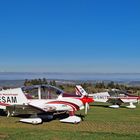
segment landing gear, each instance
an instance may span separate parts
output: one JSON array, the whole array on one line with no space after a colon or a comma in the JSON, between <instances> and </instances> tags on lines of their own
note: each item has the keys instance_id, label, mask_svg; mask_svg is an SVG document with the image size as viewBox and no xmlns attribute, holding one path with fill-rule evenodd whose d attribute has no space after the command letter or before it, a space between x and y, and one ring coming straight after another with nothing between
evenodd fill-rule
<instances>
[{"instance_id":1,"label":"landing gear","mask_svg":"<svg viewBox=\"0 0 140 140\"><path fill-rule=\"evenodd\" d=\"M76 124L80 122L81 122L81 118L77 116L73 115L75 114L75 111L69 111L69 117L65 118L60 120L60 122L67 123L71 123Z\"/></svg>"},{"instance_id":2,"label":"landing gear","mask_svg":"<svg viewBox=\"0 0 140 140\"><path fill-rule=\"evenodd\" d=\"M136 106L132 103L134 102L130 102L130 105L125 107L132 109L136 108Z\"/></svg>"}]
</instances>

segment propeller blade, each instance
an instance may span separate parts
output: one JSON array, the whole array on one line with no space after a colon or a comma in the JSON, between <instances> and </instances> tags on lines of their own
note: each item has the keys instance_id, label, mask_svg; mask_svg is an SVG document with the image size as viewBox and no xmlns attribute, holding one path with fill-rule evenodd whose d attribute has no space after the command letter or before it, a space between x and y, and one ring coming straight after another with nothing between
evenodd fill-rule
<instances>
[{"instance_id":1,"label":"propeller blade","mask_svg":"<svg viewBox=\"0 0 140 140\"><path fill-rule=\"evenodd\" d=\"M89 106L87 102L86 101L85 108L85 113L87 116L88 106Z\"/></svg>"},{"instance_id":2,"label":"propeller blade","mask_svg":"<svg viewBox=\"0 0 140 140\"><path fill-rule=\"evenodd\" d=\"M87 108L90 109L89 103Z\"/></svg>"}]
</instances>

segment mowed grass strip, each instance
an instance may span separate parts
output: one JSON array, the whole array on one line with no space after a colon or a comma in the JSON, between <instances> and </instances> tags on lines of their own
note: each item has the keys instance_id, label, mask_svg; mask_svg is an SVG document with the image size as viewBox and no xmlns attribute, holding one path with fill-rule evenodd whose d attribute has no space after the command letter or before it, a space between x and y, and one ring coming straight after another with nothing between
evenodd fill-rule
<instances>
[{"instance_id":1,"label":"mowed grass strip","mask_svg":"<svg viewBox=\"0 0 140 140\"><path fill-rule=\"evenodd\" d=\"M123 139L121 140L126 139L126 140L133 139L139 139L140 137L140 105L138 105L136 109L130 109L124 108L114 109L103 107L99 105L91 105L90 109L87 116L86 116L82 122L78 124L74 124L60 123L59 120L55 120L50 122L46 122L40 125L34 125L22 123L17 122L20 118L16 117L12 117L8 118L4 116L0 116L0 140L2 139L13 140L29 140L37 140L35 139L43 140L48 139L54 140L65 139L67 140L72 139L89 139L87 140L94 139L114 139ZM84 111L81 111L76 114L84 114Z\"/></svg>"},{"instance_id":2,"label":"mowed grass strip","mask_svg":"<svg viewBox=\"0 0 140 140\"><path fill-rule=\"evenodd\" d=\"M8 134L4 133L0 133L0 140L7 139L8 138Z\"/></svg>"},{"instance_id":3,"label":"mowed grass strip","mask_svg":"<svg viewBox=\"0 0 140 140\"><path fill-rule=\"evenodd\" d=\"M121 134L109 132L94 132L80 131L76 132L68 131L63 130L63 131L58 130L54 131L48 130L37 130L31 129L33 130L23 129L15 129L8 131L8 137L3 138L0 140L73 140L71 139L80 140L82 139L87 140L91 140L95 139L100 140L130 140L134 139L135 140L139 140L140 135L136 134Z\"/></svg>"}]
</instances>

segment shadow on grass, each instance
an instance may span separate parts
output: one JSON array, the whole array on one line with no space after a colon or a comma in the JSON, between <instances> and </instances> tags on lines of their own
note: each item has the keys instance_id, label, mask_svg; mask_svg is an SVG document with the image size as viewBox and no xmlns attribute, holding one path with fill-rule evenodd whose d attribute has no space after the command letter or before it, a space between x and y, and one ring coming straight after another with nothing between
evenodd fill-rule
<instances>
[{"instance_id":1,"label":"shadow on grass","mask_svg":"<svg viewBox=\"0 0 140 140\"><path fill-rule=\"evenodd\" d=\"M86 116L87 115L80 114L76 114L76 116L80 117L83 122L84 120Z\"/></svg>"},{"instance_id":2,"label":"shadow on grass","mask_svg":"<svg viewBox=\"0 0 140 140\"><path fill-rule=\"evenodd\" d=\"M109 108L109 105L101 105L97 104L99 105L91 105L89 106L98 107L103 107L101 108L105 107L103 108Z\"/></svg>"},{"instance_id":3,"label":"shadow on grass","mask_svg":"<svg viewBox=\"0 0 140 140\"><path fill-rule=\"evenodd\" d=\"M54 120L59 120L64 119L70 116L69 115L69 114L65 112L66 113L57 114L53 115L48 113L47 115L47 113L33 114L17 114L13 116L10 117L20 118L19 119L19 121L16 121L16 123L19 123L20 121L20 119L37 118L41 118L43 122L50 122ZM74 114L77 116L81 118L82 120L83 121L84 121L85 115L79 114ZM7 114L2 110L0 110L0 116L7 116Z\"/></svg>"},{"instance_id":4,"label":"shadow on grass","mask_svg":"<svg viewBox=\"0 0 140 140\"><path fill-rule=\"evenodd\" d=\"M0 110L0 116L6 116L7 115L5 111L1 109Z\"/></svg>"},{"instance_id":5,"label":"shadow on grass","mask_svg":"<svg viewBox=\"0 0 140 140\"><path fill-rule=\"evenodd\" d=\"M69 117L69 114L65 113L61 114L57 114L53 116L52 114L41 113L41 114L34 115L28 114L22 114L14 116L14 117L21 118L41 118L43 122L49 122L55 120L59 120Z\"/></svg>"}]
</instances>

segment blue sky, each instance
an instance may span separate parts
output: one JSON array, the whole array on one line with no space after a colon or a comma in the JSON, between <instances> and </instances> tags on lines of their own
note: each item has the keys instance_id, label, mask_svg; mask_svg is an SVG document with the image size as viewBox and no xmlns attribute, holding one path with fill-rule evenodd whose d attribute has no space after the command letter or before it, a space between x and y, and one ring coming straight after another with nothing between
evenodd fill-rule
<instances>
[{"instance_id":1,"label":"blue sky","mask_svg":"<svg viewBox=\"0 0 140 140\"><path fill-rule=\"evenodd\" d=\"M140 72L140 0L65 0L21 0L23 1L15 0L5 0L0 2L0 71L17 72L75 72L92 73L96 72L119 73L131 73Z\"/></svg>"}]
</instances>

